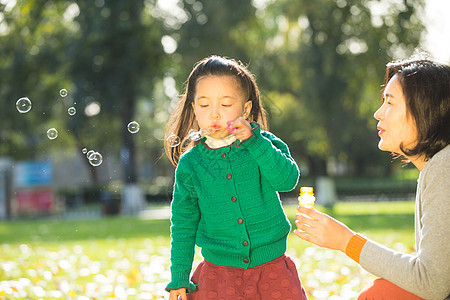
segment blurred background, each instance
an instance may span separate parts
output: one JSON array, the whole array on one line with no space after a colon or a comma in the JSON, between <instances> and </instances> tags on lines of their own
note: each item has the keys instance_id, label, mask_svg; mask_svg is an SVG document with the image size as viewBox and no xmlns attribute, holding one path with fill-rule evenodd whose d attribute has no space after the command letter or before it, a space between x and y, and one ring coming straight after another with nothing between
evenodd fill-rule
<instances>
[{"instance_id":1,"label":"blurred background","mask_svg":"<svg viewBox=\"0 0 450 300\"><path fill-rule=\"evenodd\" d=\"M0 219L79 212L109 215L138 213L152 203L170 203L174 169L164 154L163 145L165 125L195 62L213 54L231 57L244 63L256 77L269 118L270 130L286 142L300 167L302 175L299 186L315 186L319 203L327 206L339 201L413 200L418 173L416 169L393 160L391 154L379 151L374 112L379 107L386 62L411 55L417 47L422 47L444 63L450 60L450 24L448 20L449 1L417 0L276 0L130 0L126 1L92 0L68 1L0 0ZM31 111L20 113L15 102L24 96L31 101ZM90 150L101 153L102 161L92 164L83 153ZM296 199L297 189L282 195L283 199ZM140 130L130 131L127 127L131 121L137 122ZM46 135L51 127L57 130L57 137ZM68 95L59 93L64 88Z\"/></svg>"}]
</instances>

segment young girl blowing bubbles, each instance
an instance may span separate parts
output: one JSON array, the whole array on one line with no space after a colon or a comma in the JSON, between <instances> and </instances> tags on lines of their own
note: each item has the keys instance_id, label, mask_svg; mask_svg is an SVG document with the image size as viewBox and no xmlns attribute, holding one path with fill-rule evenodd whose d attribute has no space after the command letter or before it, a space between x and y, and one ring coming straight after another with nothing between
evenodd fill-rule
<instances>
[{"instance_id":1,"label":"young girl blowing bubbles","mask_svg":"<svg viewBox=\"0 0 450 300\"><path fill-rule=\"evenodd\" d=\"M172 206L171 229L171 281L166 288L170 293L170 300L180 299L308 299L299 279L296 267L292 259L285 255L287 236L291 228L280 202L278 191L290 191L296 186L299 176L299 169L292 157L286 144L269 132L263 130L267 129L265 112L261 104L259 91L253 76L244 66L234 60L212 55L197 63L187 80L186 90L170 118L165 137L175 134L180 137L186 137L191 129L209 132L199 141L192 141L189 147L173 146L166 142L166 153L176 169ZM204 259L198 266L190 279L196 244L200 246Z\"/></svg>"}]
</instances>

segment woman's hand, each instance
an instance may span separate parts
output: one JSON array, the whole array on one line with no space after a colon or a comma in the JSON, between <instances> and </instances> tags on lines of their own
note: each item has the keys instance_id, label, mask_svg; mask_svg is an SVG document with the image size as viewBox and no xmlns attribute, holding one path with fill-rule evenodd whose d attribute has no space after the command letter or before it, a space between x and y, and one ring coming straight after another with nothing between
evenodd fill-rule
<instances>
[{"instance_id":1,"label":"woman's hand","mask_svg":"<svg viewBox=\"0 0 450 300\"><path fill-rule=\"evenodd\" d=\"M251 137L253 133L252 128L249 122L242 117L238 117L238 118L232 121L228 121L227 125L229 129L229 133L235 135L236 139L242 141L246 140Z\"/></svg>"},{"instance_id":2,"label":"woman's hand","mask_svg":"<svg viewBox=\"0 0 450 300\"><path fill-rule=\"evenodd\" d=\"M341 251L345 253L347 245L350 239L355 233L344 224L327 215L316 210L304 207L298 207L297 210L302 214L297 214L295 223L298 229L293 232L302 239L319 246Z\"/></svg>"},{"instance_id":3,"label":"woman's hand","mask_svg":"<svg viewBox=\"0 0 450 300\"><path fill-rule=\"evenodd\" d=\"M186 292L186 288L179 288L181 289L171 290L170 289L170 293L169 300L177 300L179 299L178 296L181 296L181 300L187 300Z\"/></svg>"}]
</instances>

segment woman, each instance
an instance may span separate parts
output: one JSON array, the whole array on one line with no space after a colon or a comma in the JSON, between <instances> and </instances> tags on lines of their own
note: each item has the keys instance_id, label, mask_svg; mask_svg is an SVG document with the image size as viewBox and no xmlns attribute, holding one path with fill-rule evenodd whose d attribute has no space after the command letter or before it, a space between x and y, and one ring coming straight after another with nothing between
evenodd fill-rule
<instances>
[{"instance_id":1,"label":"woman","mask_svg":"<svg viewBox=\"0 0 450 300\"><path fill-rule=\"evenodd\" d=\"M361 292L358 299L450 299L450 114L450 66L437 63L429 59L416 55L409 59L388 63L386 74L386 84L383 95L383 103L373 116L379 121L377 127L380 140L378 146L380 150L389 151L404 157L420 170L417 189L415 208L415 224L416 254L405 254L389 249L354 232L345 225L325 214L303 207L299 207L296 223L298 229L294 232L301 238L323 247L342 251L368 271L380 278L373 281Z\"/></svg>"}]
</instances>

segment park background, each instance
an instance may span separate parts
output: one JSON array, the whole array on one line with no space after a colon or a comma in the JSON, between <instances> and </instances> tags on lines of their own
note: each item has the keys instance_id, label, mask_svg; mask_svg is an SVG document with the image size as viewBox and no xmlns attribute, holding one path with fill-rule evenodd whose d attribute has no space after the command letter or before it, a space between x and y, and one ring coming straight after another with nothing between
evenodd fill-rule
<instances>
[{"instance_id":1,"label":"park background","mask_svg":"<svg viewBox=\"0 0 450 300\"><path fill-rule=\"evenodd\" d=\"M22 1L0 0L0 220L0 298L47 299L157 299L163 297L168 265L169 227L167 207L170 202L174 169L163 153L164 130L169 115L183 89L185 80L197 61L212 54L223 55L242 61L256 77L269 118L269 129L286 142L300 167L302 175L299 185L312 185L320 196L319 182L332 183L333 199L318 199L320 207L388 245L413 252L413 201L418 170L377 149L378 138L373 113L380 104L386 62L413 54L416 47L422 47L444 63L450 61L449 1L416 0L378 1L323 0L317 1L260 0L198 1L194 0L74 1ZM290 238L290 252L299 263L301 276L312 299L350 299L371 277L344 257ZM298 187L292 192L281 195L289 217L293 220ZM101 165L93 166L82 152L83 148L98 151L104 157ZM23 114L18 112L14 104L20 97L29 97L33 109ZM139 122L140 130L133 134L126 129L130 121ZM46 134L49 127L58 129L58 138L50 140ZM76 108L76 115L67 114L68 107ZM68 91L67 97L60 97L61 88Z\"/></svg>"}]
</instances>

